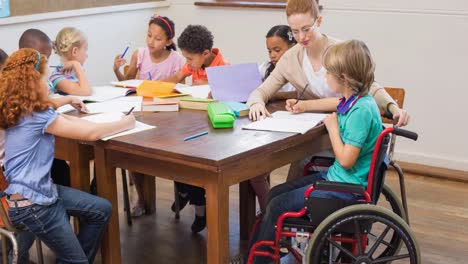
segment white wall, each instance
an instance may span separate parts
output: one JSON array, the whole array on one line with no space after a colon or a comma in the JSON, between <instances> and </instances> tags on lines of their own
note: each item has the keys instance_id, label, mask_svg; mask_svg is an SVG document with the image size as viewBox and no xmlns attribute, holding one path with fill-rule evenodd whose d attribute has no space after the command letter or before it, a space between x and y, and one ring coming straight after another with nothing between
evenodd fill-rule
<instances>
[{"instance_id":1,"label":"white wall","mask_svg":"<svg viewBox=\"0 0 468 264\"><path fill-rule=\"evenodd\" d=\"M322 31L340 39L357 38L366 41L371 49L377 63L377 77L379 82L386 86L401 87L406 89L405 108L411 113L411 122L408 128L419 133L420 137L417 143L403 139L398 142L397 157L404 161L468 171L468 141L465 136L468 131L468 126L465 120L468 113L465 107L465 101L468 96L468 88L465 80L468 75L468 34L468 2L460 0L439 1L433 0L428 1L418 0L409 1L359 0L350 1L322 0L324 6ZM32 27L40 28L52 37L64 26L75 26L86 32L89 38L90 50L86 67L89 78L95 84L105 83L114 78L112 70L113 57L122 51L129 41L133 47L143 46L148 18L154 10L148 9L34 22L2 26L0 22L1 47L10 52L16 48L18 38L25 29ZM260 62L268 59L263 38L272 25L287 23L283 10L234 8L211 8L194 6L192 1L182 0L173 0L170 7L158 8L157 12L162 15L167 15L176 22L176 36L180 33L187 24L205 24L215 35L215 46L220 48L226 58L233 63L248 62Z\"/></svg>"}]
</instances>

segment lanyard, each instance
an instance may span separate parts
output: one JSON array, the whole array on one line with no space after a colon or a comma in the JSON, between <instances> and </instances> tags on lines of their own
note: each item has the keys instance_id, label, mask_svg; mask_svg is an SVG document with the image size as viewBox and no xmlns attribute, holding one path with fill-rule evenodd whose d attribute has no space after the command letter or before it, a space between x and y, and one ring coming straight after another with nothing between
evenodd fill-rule
<instances>
[{"instance_id":1,"label":"lanyard","mask_svg":"<svg viewBox=\"0 0 468 264\"><path fill-rule=\"evenodd\" d=\"M345 97L343 97L341 98L339 103L337 107L337 113L341 114L345 114L348 110L352 108L352 107L361 97L362 96L358 96L352 95L347 101Z\"/></svg>"}]
</instances>

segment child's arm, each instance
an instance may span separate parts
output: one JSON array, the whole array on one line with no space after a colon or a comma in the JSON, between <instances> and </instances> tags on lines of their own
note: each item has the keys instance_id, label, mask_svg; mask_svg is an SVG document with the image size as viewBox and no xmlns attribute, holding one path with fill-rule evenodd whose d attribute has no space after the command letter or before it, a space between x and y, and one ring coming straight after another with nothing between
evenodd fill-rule
<instances>
[{"instance_id":1,"label":"child's arm","mask_svg":"<svg viewBox=\"0 0 468 264\"><path fill-rule=\"evenodd\" d=\"M133 128L135 125L135 118L132 114L123 116L121 120L115 122L103 123L99 123L99 124L78 118L65 115L60 115L50 124L46 130L46 132L57 136L74 139L88 141L95 141L110 135Z\"/></svg>"},{"instance_id":2,"label":"child's arm","mask_svg":"<svg viewBox=\"0 0 468 264\"><path fill-rule=\"evenodd\" d=\"M331 98L327 98L308 100L300 100L297 103L297 99L288 99L286 102L286 110L292 112L296 113L300 113L308 111L327 112L331 112L336 111L336 108L339 102L338 98L329 97Z\"/></svg>"},{"instance_id":3,"label":"child's arm","mask_svg":"<svg viewBox=\"0 0 468 264\"><path fill-rule=\"evenodd\" d=\"M171 76L161 81L167 82L178 83L180 83L185 80L186 76L180 69L178 72Z\"/></svg>"},{"instance_id":4,"label":"child's arm","mask_svg":"<svg viewBox=\"0 0 468 264\"><path fill-rule=\"evenodd\" d=\"M61 70L65 73L75 72L76 77L78 80L78 82L73 82L69 80L65 79L59 81L56 86L56 89L65 93L73 95L88 96L92 94L91 87L89 83L79 62L75 61L68 61Z\"/></svg>"},{"instance_id":5,"label":"child's arm","mask_svg":"<svg viewBox=\"0 0 468 264\"><path fill-rule=\"evenodd\" d=\"M336 113L331 114L326 116L323 121L328 131L334 153L336 159L343 168L347 170L353 167L357 160L360 152L361 148L348 144L344 144L341 139L338 125L338 121Z\"/></svg>"},{"instance_id":6,"label":"child's arm","mask_svg":"<svg viewBox=\"0 0 468 264\"><path fill-rule=\"evenodd\" d=\"M132 56L129 67L128 72L123 74L119 70L121 66L123 66L126 62L126 60L122 58L120 54L115 58L114 63L114 72L118 80L121 81L133 79L136 79L138 69L137 68L138 51L135 51Z\"/></svg>"},{"instance_id":7,"label":"child's arm","mask_svg":"<svg viewBox=\"0 0 468 264\"><path fill-rule=\"evenodd\" d=\"M75 97L71 96L65 96L57 98L52 98L51 101L55 103L57 107L60 107L69 104L79 111L87 113L86 112L88 111L85 104L79 99Z\"/></svg>"}]
</instances>

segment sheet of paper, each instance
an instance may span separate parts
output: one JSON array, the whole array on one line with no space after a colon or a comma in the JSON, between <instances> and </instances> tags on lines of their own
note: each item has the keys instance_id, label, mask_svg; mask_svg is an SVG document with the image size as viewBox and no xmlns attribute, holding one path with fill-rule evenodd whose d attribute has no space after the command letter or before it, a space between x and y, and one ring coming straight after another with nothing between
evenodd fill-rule
<instances>
[{"instance_id":1,"label":"sheet of paper","mask_svg":"<svg viewBox=\"0 0 468 264\"><path fill-rule=\"evenodd\" d=\"M125 96L132 91L132 89L124 88L120 88L112 86L96 86L92 87L92 95L90 96L74 96L84 101L88 101L101 102Z\"/></svg>"},{"instance_id":2,"label":"sheet of paper","mask_svg":"<svg viewBox=\"0 0 468 264\"><path fill-rule=\"evenodd\" d=\"M117 81L111 82L111 84L118 87L131 88L136 88L144 81L142 80L126 80L124 81Z\"/></svg>"},{"instance_id":3,"label":"sheet of paper","mask_svg":"<svg viewBox=\"0 0 468 264\"><path fill-rule=\"evenodd\" d=\"M278 111L273 113L271 118L267 118L259 121L253 122L243 127L243 129L283 132L299 133L303 134L310 130L322 121L326 114L305 113L299 114L294 114L284 111Z\"/></svg>"},{"instance_id":4,"label":"sheet of paper","mask_svg":"<svg viewBox=\"0 0 468 264\"><path fill-rule=\"evenodd\" d=\"M98 123L107 123L116 121L120 120L123 115L123 113L119 112L109 112L105 113L99 114L83 117L81 118L91 122ZM138 121L136 121L135 127L132 129L124 131L101 139L105 141L117 137L131 134L147 130L154 128L156 128L156 126L148 125Z\"/></svg>"},{"instance_id":5,"label":"sheet of paper","mask_svg":"<svg viewBox=\"0 0 468 264\"><path fill-rule=\"evenodd\" d=\"M75 110L75 108L68 104L63 106L62 106L58 108L57 108L56 112L61 113L61 114L70 112Z\"/></svg>"},{"instance_id":6,"label":"sheet of paper","mask_svg":"<svg viewBox=\"0 0 468 264\"><path fill-rule=\"evenodd\" d=\"M208 85L204 85L190 86L177 83L174 89L179 92L183 94L188 94L196 98L207 98L210 91L210 86Z\"/></svg>"},{"instance_id":7,"label":"sheet of paper","mask_svg":"<svg viewBox=\"0 0 468 264\"><path fill-rule=\"evenodd\" d=\"M139 96L131 96L127 97L119 97L112 100L108 100L103 102L93 103L87 103L86 105L89 113L94 113L117 112L128 112L134 106L134 112L141 111L142 105L143 97Z\"/></svg>"}]
</instances>

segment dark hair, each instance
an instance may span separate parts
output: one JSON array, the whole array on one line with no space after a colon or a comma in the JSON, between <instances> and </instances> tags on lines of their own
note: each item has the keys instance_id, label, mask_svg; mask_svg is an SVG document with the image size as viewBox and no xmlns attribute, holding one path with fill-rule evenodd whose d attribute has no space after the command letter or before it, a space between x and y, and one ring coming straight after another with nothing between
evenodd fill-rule
<instances>
[{"instance_id":1,"label":"dark hair","mask_svg":"<svg viewBox=\"0 0 468 264\"><path fill-rule=\"evenodd\" d=\"M51 39L43 32L41 30L35 29L28 29L22 34L19 40L19 48L30 48L37 49L37 46L38 42L41 43L52 43Z\"/></svg>"},{"instance_id":2,"label":"dark hair","mask_svg":"<svg viewBox=\"0 0 468 264\"><path fill-rule=\"evenodd\" d=\"M159 16L155 17L151 17L151 18L148 25L154 24L157 25L163 29L165 33L167 38L170 40L174 38L175 34L175 25L173 21L167 17ZM168 50L176 50L176 47L174 43L170 44L172 45L166 46L167 51Z\"/></svg>"},{"instance_id":3,"label":"dark hair","mask_svg":"<svg viewBox=\"0 0 468 264\"><path fill-rule=\"evenodd\" d=\"M8 57L8 55L4 50L0 49L0 67L5 63Z\"/></svg>"},{"instance_id":4,"label":"dark hair","mask_svg":"<svg viewBox=\"0 0 468 264\"><path fill-rule=\"evenodd\" d=\"M189 25L183 31L178 39L178 44L179 48L184 50L190 53L196 54L200 54L207 50L211 51L213 44L213 40L214 38L212 34L205 26L199 25Z\"/></svg>"},{"instance_id":5,"label":"dark hair","mask_svg":"<svg viewBox=\"0 0 468 264\"><path fill-rule=\"evenodd\" d=\"M282 39L290 46L297 43L297 42L293 36L290 27L286 25L276 25L269 30L266 36L266 38L274 37L276 36L281 38ZM264 79L268 79L267 78L271 73L274 70L275 66L274 64L270 64L266 71Z\"/></svg>"}]
</instances>

